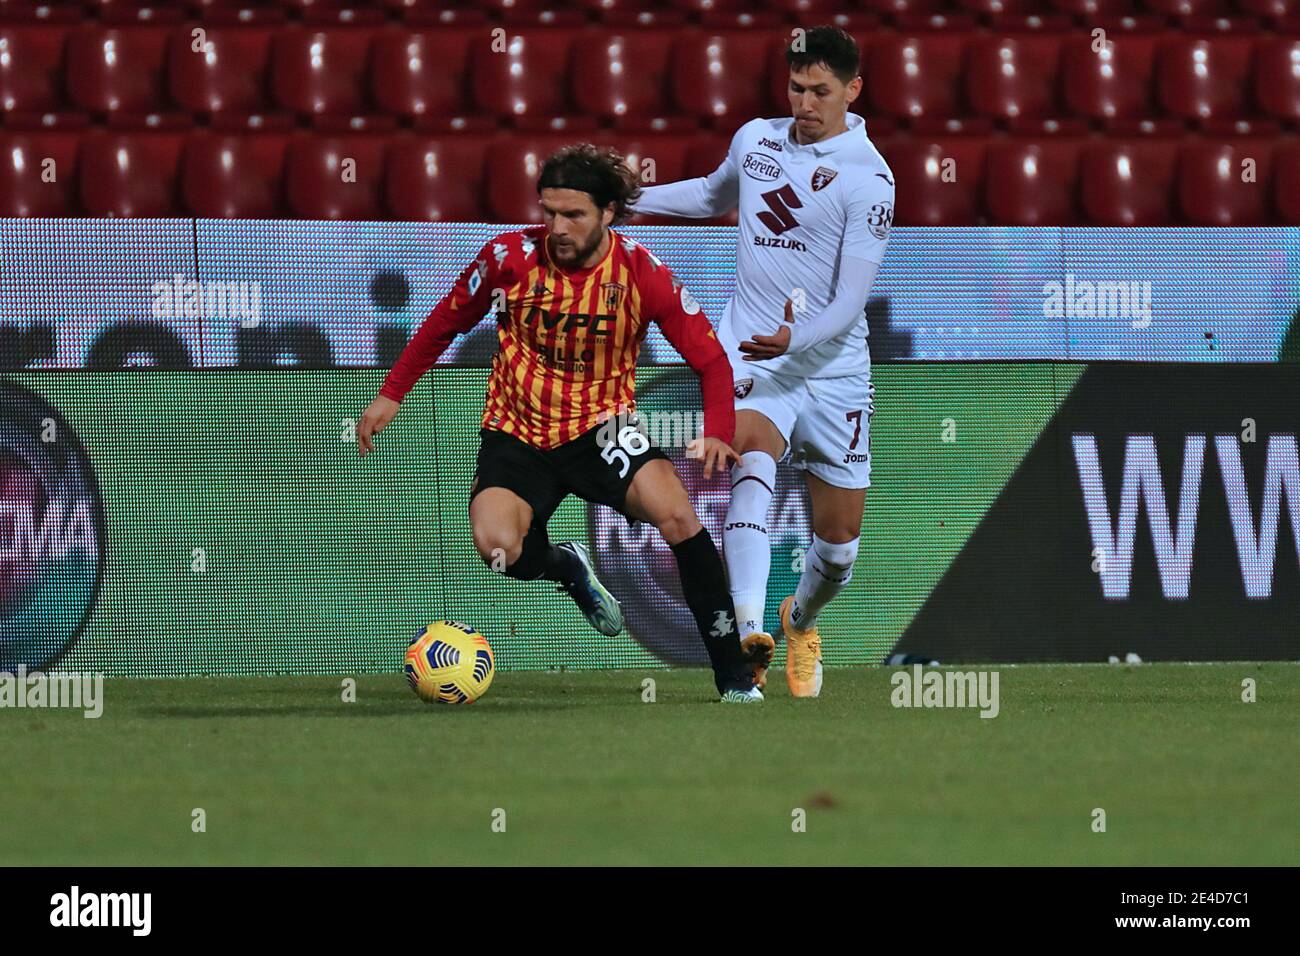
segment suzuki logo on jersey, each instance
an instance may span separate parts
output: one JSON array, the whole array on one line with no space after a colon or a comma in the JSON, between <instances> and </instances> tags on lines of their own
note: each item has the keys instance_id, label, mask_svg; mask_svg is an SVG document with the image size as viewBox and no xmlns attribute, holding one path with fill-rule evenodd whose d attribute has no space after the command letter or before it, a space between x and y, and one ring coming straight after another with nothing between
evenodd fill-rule
<instances>
[{"instance_id":1,"label":"suzuki logo on jersey","mask_svg":"<svg viewBox=\"0 0 1300 956\"><path fill-rule=\"evenodd\" d=\"M815 191L819 191L831 183L837 177L837 171L829 169L825 167L818 167L814 172L811 179L811 188Z\"/></svg>"},{"instance_id":2,"label":"suzuki logo on jersey","mask_svg":"<svg viewBox=\"0 0 1300 956\"><path fill-rule=\"evenodd\" d=\"M1188 434L1185 440L1176 514L1170 516L1154 435L1128 435L1125 446L1120 496L1114 518L1104 488L1095 435L1076 432L1071 439L1103 594L1108 600L1128 599L1139 510L1148 520L1163 595L1170 600L1188 599L1207 438L1206 434ZM1282 499L1291 523L1291 536L1300 558L1300 461L1295 434L1268 435L1260 501L1254 502L1244 473L1238 436L1220 433L1213 438L1246 597L1261 600L1272 596L1274 563L1277 556Z\"/></svg>"},{"instance_id":3,"label":"suzuki logo on jersey","mask_svg":"<svg viewBox=\"0 0 1300 956\"><path fill-rule=\"evenodd\" d=\"M777 180L783 175L783 170L779 162L775 158L761 152L750 152L745 157L742 164L742 169L749 177L759 181L770 182Z\"/></svg>"}]
</instances>

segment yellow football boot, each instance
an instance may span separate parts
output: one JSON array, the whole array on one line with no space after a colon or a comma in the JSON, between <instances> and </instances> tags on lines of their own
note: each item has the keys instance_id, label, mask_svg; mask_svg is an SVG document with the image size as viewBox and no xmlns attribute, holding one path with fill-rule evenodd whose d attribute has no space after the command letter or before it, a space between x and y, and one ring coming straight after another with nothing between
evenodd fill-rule
<instances>
[{"instance_id":1,"label":"yellow football boot","mask_svg":"<svg viewBox=\"0 0 1300 956\"><path fill-rule=\"evenodd\" d=\"M791 695L795 697L816 697L820 695L823 679L823 671L820 647L820 637L815 626L802 630L793 627L790 616L794 598L791 594L780 605L780 617L787 648L786 677Z\"/></svg>"}]
</instances>

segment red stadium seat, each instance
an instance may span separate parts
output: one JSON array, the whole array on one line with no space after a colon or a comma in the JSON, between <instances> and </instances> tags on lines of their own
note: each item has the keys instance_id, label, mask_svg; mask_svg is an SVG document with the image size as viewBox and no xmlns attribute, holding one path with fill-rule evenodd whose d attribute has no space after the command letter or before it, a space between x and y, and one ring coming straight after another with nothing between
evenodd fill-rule
<instances>
[{"instance_id":1,"label":"red stadium seat","mask_svg":"<svg viewBox=\"0 0 1300 956\"><path fill-rule=\"evenodd\" d=\"M1049 0L1050 9L1073 16L1092 18L1100 16L1123 16L1138 10L1138 0Z\"/></svg>"},{"instance_id":2,"label":"red stadium seat","mask_svg":"<svg viewBox=\"0 0 1300 956\"><path fill-rule=\"evenodd\" d=\"M490 36L483 36L471 45L471 66L473 99L477 107L500 117L521 118L550 118L572 114L566 97L569 48L572 34L565 30L530 29L510 33L505 39L504 50L493 50L495 40Z\"/></svg>"},{"instance_id":3,"label":"red stadium seat","mask_svg":"<svg viewBox=\"0 0 1300 956\"><path fill-rule=\"evenodd\" d=\"M1300 13L1300 0L1236 0L1236 6L1239 12L1245 15L1277 20L1287 17L1295 16Z\"/></svg>"},{"instance_id":4,"label":"red stadium seat","mask_svg":"<svg viewBox=\"0 0 1300 956\"><path fill-rule=\"evenodd\" d=\"M1076 224L1079 220L1076 201L1080 143L1073 141L1053 141L1033 142L1016 141L992 145L987 149L985 171L985 200L993 224L1018 226L1064 226Z\"/></svg>"},{"instance_id":5,"label":"red stadium seat","mask_svg":"<svg viewBox=\"0 0 1300 956\"><path fill-rule=\"evenodd\" d=\"M1276 178L1274 191L1275 205L1282 222L1291 226L1300 226L1300 145L1289 145L1278 149L1274 159Z\"/></svg>"},{"instance_id":6,"label":"red stadium seat","mask_svg":"<svg viewBox=\"0 0 1300 956\"><path fill-rule=\"evenodd\" d=\"M503 223L538 223L542 221L536 184L543 163L548 156L569 140L564 137L544 136L515 136L494 144L489 151L486 166L486 174L488 207L493 221Z\"/></svg>"},{"instance_id":7,"label":"red stadium seat","mask_svg":"<svg viewBox=\"0 0 1300 956\"><path fill-rule=\"evenodd\" d=\"M398 219L432 221L482 221L488 214L481 201L484 183L484 168L489 138L482 136L445 136L408 139L393 143L388 149L385 190L388 211Z\"/></svg>"},{"instance_id":8,"label":"red stadium seat","mask_svg":"<svg viewBox=\"0 0 1300 956\"><path fill-rule=\"evenodd\" d=\"M72 102L79 108L95 113L151 114L161 111L166 104L164 65L168 29L151 27L105 28L93 24L74 28L68 35L66 50L67 89Z\"/></svg>"},{"instance_id":9,"label":"red stadium seat","mask_svg":"<svg viewBox=\"0 0 1300 956\"><path fill-rule=\"evenodd\" d=\"M771 34L761 31L730 31L706 35L686 34L677 41L673 49L672 89L675 102L682 111L714 125L717 129L731 131L744 122L765 112L768 106L767 68Z\"/></svg>"},{"instance_id":10,"label":"red stadium seat","mask_svg":"<svg viewBox=\"0 0 1300 956\"><path fill-rule=\"evenodd\" d=\"M1084 148L1080 161L1081 201L1085 218L1090 225L1123 227L1168 225L1174 222L1175 190L1175 175L1178 147L1177 140L1118 141L1092 143Z\"/></svg>"},{"instance_id":11,"label":"red stadium seat","mask_svg":"<svg viewBox=\"0 0 1300 956\"><path fill-rule=\"evenodd\" d=\"M966 52L966 85L968 100L976 113L996 120L1013 121L1037 119L1060 115L1061 111L1056 98L1060 40L1055 36L980 37L970 43Z\"/></svg>"},{"instance_id":12,"label":"red stadium seat","mask_svg":"<svg viewBox=\"0 0 1300 956\"><path fill-rule=\"evenodd\" d=\"M1148 35L1113 35L1100 51L1095 50L1091 35L1071 36L1065 41L1062 52L1063 93L1067 109L1073 114L1095 120L1106 121L1139 119L1152 116L1154 109L1154 69L1155 37Z\"/></svg>"},{"instance_id":13,"label":"red stadium seat","mask_svg":"<svg viewBox=\"0 0 1300 956\"><path fill-rule=\"evenodd\" d=\"M858 0L858 7L874 13L895 17L906 16L921 16L946 13L951 7L949 0Z\"/></svg>"},{"instance_id":14,"label":"red stadium seat","mask_svg":"<svg viewBox=\"0 0 1300 956\"><path fill-rule=\"evenodd\" d=\"M204 27L202 37L193 36L194 25L173 30L168 43L168 84L172 99L185 109L196 114L263 114L271 106L265 95L270 55L272 31L268 28L242 28Z\"/></svg>"},{"instance_id":15,"label":"red stadium seat","mask_svg":"<svg viewBox=\"0 0 1300 956\"><path fill-rule=\"evenodd\" d=\"M904 35L885 35L873 42L866 52L865 94L871 111L914 121L921 119L942 119L961 115L963 111L961 85L964 46L968 39L963 35L941 34Z\"/></svg>"},{"instance_id":16,"label":"red stadium seat","mask_svg":"<svg viewBox=\"0 0 1300 956\"><path fill-rule=\"evenodd\" d=\"M218 134L203 131L192 134L186 143L182 161L181 186L184 205L195 216L215 218L276 218L284 215L284 165L287 137L280 135L261 135L252 133Z\"/></svg>"},{"instance_id":17,"label":"red stadium seat","mask_svg":"<svg viewBox=\"0 0 1300 956\"><path fill-rule=\"evenodd\" d=\"M168 133L144 133L132 134L95 131L83 138L80 159L80 197L83 208L91 216L165 217L177 215L180 211L177 186L179 163L184 136Z\"/></svg>"},{"instance_id":18,"label":"red stadium seat","mask_svg":"<svg viewBox=\"0 0 1300 956\"><path fill-rule=\"evenodd\" d=\"M478 31L458 29L412 32L385 32L376 37L372 47L371 88L374 101L384 112L418 121L436 123L450 117L465 116L473 112L468 81L471 37L479 35Z\"/></svg>"},{"instance_id":19,"label":"red stadium seat","mask_svg":"<svg viewBox=\"0 0 1300 956\"><path fill-rule=\"evenodd\" d=\"M896 183L894 224L910 226L961 226L978 224L981 219L980 187L982 182L985 144L980 137L937 139L882 139L876 144L894 174Z\"/></svg>"},{"instance_id":20,"label":"red stadium seat","mask_svg":"<svg viewBox=\"0 0 1300 956\"><path fill-rule=\"evenodd\" d=\"M1180 17L1199 16L1221 16L1230 13L1232 9L1229 0L1143 0L1143 6L1150 12L1163 15Z\"/></svg>"},{"instance_id":21,"label":"red stadium seat","mask_svg":"<svg viewBox=\"0 0 1300 956\"><path fill-rule=\"evenodd\" d=\"M1300 121L1300 39L1276 39L1262 41L1257 45L1254 69L1254 83L1256 100L1263 112L1277 119L1294 122Z\"/></svg>"},{"instance_id":22,"label":"red stadium seat","mask_svg":"<svg viewBox=\"0 0 1300 956\"><path fill-rule=\"evenodd\" d=\"M1043 0L955 0L955 6L960 10L979 15L1027 14L1042 13L1044 6Z\"/></svg>"},{"instance_id":23,"label":"red stadium seat","mask_svg":"<svg viewBox=\"0 0 1300 956\"><path fill-rule=\"evenodd\" d=\"M292 27L278 30L274 37L271 56L271 85L275 103L302 116L355 116L369 111L366 78L370 43L375 31L364 28L353 29L344 27L309 30Z\"/></svg>"},{"instance_id":24,"label":"red stadium seat","mask_svg":"<svg viewBox=\"0 0 1300 956\"><path fill-rule=\"evenodd\" d=\"M287 201L291 215L303 218L363 220L380 218L382 206L381 196L384 173L384 138L373 136L303 136L296 137L290 142L286 156L287 176Z\"/></svg>"},{"instance_id":25,"label":"red stadium seat","mask_svg":"<svg viewBox=\"0 0 1300 956\"><path fill-rule=\"evenodd\" d=\"M1243 140L1229 144L1200 142L1183 145L1178 162L1178 188L1180 208L1188 224L1198 226L1240 226L1265 224L1269 220L1267 198L1271 169L1268 141ZM1253 181L1243 181L1246 160L1254 160Z\"/></svg>"},{"instance_id":26,"label":"red stadium seat","mask_svg":"<svg viewBox=\"0 0 1300 956\"><path fill-rule=\"evenodd\" d=\"M643 185L655 185L675 182L686 178L686 155L694 137L675 135L652 135L640 136L620 134L596 136L593 140L599 145L610 145L617 149L624 157L628 164L638 175L639 182ZM633 221L637 224L662 224L679 221L668 217L638 216Z\"/></svg>"},{"instance_id":27,"label":"red stadium seat","mask_svg":"<svg viewBox=\"0 0 1300 956\"><path fill-rule=\"evenodd\" d=\"M675 35L673 31L645 30L618 34L602 34L583 44L573 54L570 78L573 101L582 113L608 120L618 120L624 128L645 127L653 120L669 114L666 78L671 46Z\"/></svg>"},{"instance_id":28,"label":"red stadium seat","mask_svg":"<svg viewBox=\"0 0 1300 956\"><path fill-rule=\"evenodd\" d=\"M1247 93L1252 54L1252 42L1248 37L1224 37L1212 39L1179 38L1162 42L1157 56L1158 98L1163 109L1180 118L1197 121L1232 119L1245 115L1247 107Z\"/></svg>"},{"instance_id":29,"label":"red stadium seat","mask_svg":"<svg viewBox=\"0 0 1300 956\"><path fill-rule=\"evenodd\" d=\"M78 212L75 192L78 152L78 136L74 133L58 133L42 132L20 133L7 132L0 133L0 216L35 217L52 217L74 215ZM48 169L53 172L53 181L44 173Z\"/></svg>"},{"instance_id":30,"label":"red stadium seat","mask_svg":"<svg viewBox=\"0 0 1300 956\"><path fill-rule=\"evenodd\" d=\"M5 26L0 26L0 106L9 117L16 113L37 114L58 111L64 107L61 78L66 30L55 26Z\"/></svg>"}]
</instances>

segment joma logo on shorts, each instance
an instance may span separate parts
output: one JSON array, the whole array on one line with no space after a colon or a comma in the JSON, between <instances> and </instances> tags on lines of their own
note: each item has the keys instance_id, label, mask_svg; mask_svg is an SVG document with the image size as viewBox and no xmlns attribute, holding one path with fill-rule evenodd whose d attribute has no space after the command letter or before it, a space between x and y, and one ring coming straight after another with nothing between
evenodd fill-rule
<instances>
[{"instance_id":1,"label":"joma logo on shorts","mask_svg":"<svg viewBox=\"0 0 1300 956\"><path fill-rule=\"evenodd\" d=\"M866 453L854 453L850 452L845 454L843 461L844 464L853 463L864 463L868 461L870 456Z\"/></svg>"}]
</instances>

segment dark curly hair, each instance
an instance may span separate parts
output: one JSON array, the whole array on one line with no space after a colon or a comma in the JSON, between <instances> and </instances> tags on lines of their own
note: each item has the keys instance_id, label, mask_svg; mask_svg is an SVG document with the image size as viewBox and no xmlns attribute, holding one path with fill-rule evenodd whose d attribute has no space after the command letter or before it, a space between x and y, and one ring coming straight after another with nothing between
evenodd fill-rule
<instances>
[{"instance_id":1,"label":"dark curly hair","mask_svg":"<svg viewBox=\"0 0 1300 956\"><path fill-rule=\"evenodd\" d=\"M802 70L819 63L846 85L858 75L860 60L859 48L853 37L842 29L828 25L820 25L802 32L802 50L796 50L797 35L790 43L785 54L787 62L792 70Z\"/></svg>"},{"instance_id":2,"label":"dark curly hair","mask_svg":"<svg viewBox=\"0 0 1300 956\"><path fill-rule=\"evenodd\" d=\"M641 193L637 175L627 164L623 156L612 147L598 147L590 143L580 143L563 147L546 159L537 181L537 193L547 188L561 188L578 190L589 194L598 210L603 210L611 203L615 203L613 226L621 223L632 215L631 208L640 197Z\"/></svg>"}]
</instances>

